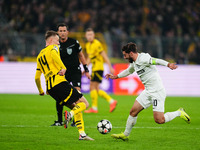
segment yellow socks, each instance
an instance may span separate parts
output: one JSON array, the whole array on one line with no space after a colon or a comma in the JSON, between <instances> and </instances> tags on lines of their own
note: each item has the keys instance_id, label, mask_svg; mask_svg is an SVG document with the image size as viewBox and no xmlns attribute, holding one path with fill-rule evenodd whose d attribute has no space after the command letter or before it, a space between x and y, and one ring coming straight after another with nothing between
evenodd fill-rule
<instances>
[{"instance_id":1,"label":"yellow socks","mask_svg":"<svg viewBox=\"0 0 200 150\"><path fill-rule=\"evenodd\" d=\"M114 100L104 91L103 90L99 90L97 93L97 90L92 90L90 93L90 94L92 101L92 109L97 110L98 104L98 95L104 98L104 100L105 98L107 102L111 104Z\"/></svg>"},{"instance_id":2,"label":"yellow socks","mask_svg":"<svg viewBox=\"0 0 200 150\"><path fill-rule=\"evenodd\" d=\"M110 102L112 99L105 91L101 90L98 91L99 96L104 97L102 98L106 99L106 101L110 103Z\"/></svg>"},{"instance_id":3,"label":"yellow socks","mask_svg":"<svg viewBox=\"0 0 200 150\"><path fill-rule=\"evenodd\" d=\"M72 116L77 114L78 113L79 113L85 110L86 108L86 106L84 102L81 102L75 105L75 107L69 112L73 115Z\"/></svg>"},{"instance_id":4,"label":"yellow socks","mask_svg":"<svg viewBox=\"0 0 200 150\"><path fill-rule=\"evenodd\" d=\"M71 115L74 116L74 120L79 132L79 134L83 135L84 136L86 135L84 129L84 124L82 112L83 111L86 109L86 106L84 102L79 102L81 103L76 104L74 108L70 111Z\"/></svg>"},{"instance_id":5,"label":"yellow socks","mask_svg":"<svg viewBox=\"0 0 200 150\"><path fill-rule=\"evenodd\" d=\"M97 90L92 90L90 93L90 94L92 101L92 107L97 109L98 103L98 95Z\"/></svg>"},{"instance_id":6,"label":"yellow socks","mask_svg":"<svg viewBox=\"0 0 200 150\"><path fill-rule=\"evenodd\" d=\"M79 134L84 135L86 135L84 129L84 125L83 116L82 112L76 114L74 115L74 119L77 129L78 127Z\"/></svg>"}]
</instances>

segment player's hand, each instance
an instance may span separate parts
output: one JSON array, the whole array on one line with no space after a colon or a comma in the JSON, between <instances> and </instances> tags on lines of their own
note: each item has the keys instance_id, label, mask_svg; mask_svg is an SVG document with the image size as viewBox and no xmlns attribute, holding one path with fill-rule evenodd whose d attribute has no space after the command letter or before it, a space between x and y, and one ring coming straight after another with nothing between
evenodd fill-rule
<instances>
[{"instance_id":1,"label":"player's hand","mask_svg":"<svg viewBox=\"0 0 200 150\"><path fill-rule=\"evenodd\" d=\"M172 70L176 69L177 68L179 67L175 64L177 63L168 63L168 67Z\"/></svg>"},{"instance_id":2,"label":"player's hand","mask_svg":"<svg viewBox=\"0 0 200 150\"><path fill-rule=\"evenodd\" d=\"M89 72L85 72L85 76L90 80L91 80L91 77Z\"/></svg>"},{"instance_id":3,"label":"player's hand","mask_svg":"<svg viewBox=\"0 0 200 150\"><path fill-rule=\"evenodd\" d=\"M58 73L58 75L63 76L65 75L66 71L66 69L61 69Z\"/></svg>"},{"instance_id":4,"label":"player's hand","mask_svg":"<svg viewBox=\"0 0 200 150\"><path fill-rule=\"evenodd\" d=\"M107 74L105 75L106 79L110 79L108 78L113 79L117 79L119 77L116 75L111 74Z\"/></svg>"},{"instance_id":5,"label":"player's hand","mask_svg":"<svg viewBox=\"0 0 200 150\"><path fill-rule=\"evenodd\" d=\"M44 96L44 92L38 94L41 96Z\"/></svg>"}]
</instances>

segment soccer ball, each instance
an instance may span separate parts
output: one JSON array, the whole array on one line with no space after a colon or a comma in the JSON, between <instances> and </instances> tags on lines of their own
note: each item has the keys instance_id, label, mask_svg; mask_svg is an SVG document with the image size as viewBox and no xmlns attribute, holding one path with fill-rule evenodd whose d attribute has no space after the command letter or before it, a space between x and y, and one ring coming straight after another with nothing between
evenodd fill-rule
<instances>
[{"instance_id":1,"label":"soccer ball","mask_svg":"<svg viewBox=\"0 0 200 150\"><path fill-rule=\"evenodd\" d=\"M100 121L99 121L97 125L97 130L102 134L106 134L110 132L112 128L112 126L111 122L105 119L104 119Z\"/></svg>"}]
</instances>

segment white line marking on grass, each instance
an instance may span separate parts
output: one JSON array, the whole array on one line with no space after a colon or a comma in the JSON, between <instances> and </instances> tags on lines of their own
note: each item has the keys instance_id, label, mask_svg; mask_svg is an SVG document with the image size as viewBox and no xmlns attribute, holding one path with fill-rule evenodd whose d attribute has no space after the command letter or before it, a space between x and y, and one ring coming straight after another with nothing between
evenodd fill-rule
<instances>
[{"instance_id":1,"label":"white line marking on grass","mask_svg":"<svg viewBox=\"0 0 200 150\"><path fill-rule=\"evenodd\" d=\"M11 128L9 127L14 128L33 128L46 127L44 128L49 127L53 127L51 126L44 126L40 125L42 126L34 125L0 125L0 127ZM188 127L183 128L177 127L135 127L133 128L140 129L181 129L196 130L200 130L200 128L188 128L190 127L186 128ZM85 128L98 128L95 126L85 126ZM125 130L125 127L115 126L112 127L115 128L124 128ZM58 126L61 127L63 126Z\"/></svg>"},{"instance_id":2,"label":"white line marking on grass","mask_svg":"<svg viewBox=\"0 0 200 150\"><path fill-rule=\"evenodd\" d=\"M19 128L34 128L43 127L48 127L46 126L31 125L1 125L1 127L11 127L16 128L14 127Z\"/></svg>"},{"instance_id":3,"label":"white line marking on grass","mask_svg":"<svg viewBox=\"0 0 200 150\"><path fill-rule=\"evenodd\" d=\"M172 127L134 127L132 128L141 129L184 129L195 130L199 130L200 128L186 128ZM113 128L124 128L125 130L125 127L119 127L113 126ZM88 128L97 128L95 127L85 127Z\"/></svg>"}]
</instances>

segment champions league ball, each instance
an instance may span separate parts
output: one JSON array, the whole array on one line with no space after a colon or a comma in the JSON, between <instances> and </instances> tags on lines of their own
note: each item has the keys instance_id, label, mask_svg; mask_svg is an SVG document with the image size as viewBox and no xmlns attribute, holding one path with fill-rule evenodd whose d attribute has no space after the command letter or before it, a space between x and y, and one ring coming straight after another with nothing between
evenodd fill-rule
<instances>
[{"instance_id":1,"label":"champions league ball","mask_svg":"<svg viewBox=\"0 0 200 150\"><path fill-rule=\"evenodd\" d=\"M99 121L97 125L97 130L102 134L106 134L110 132L112 128L112 126L111 122L105 119L104 119L100 121Z\"/></svg>"}]
</instances>

